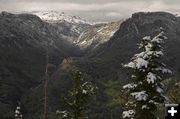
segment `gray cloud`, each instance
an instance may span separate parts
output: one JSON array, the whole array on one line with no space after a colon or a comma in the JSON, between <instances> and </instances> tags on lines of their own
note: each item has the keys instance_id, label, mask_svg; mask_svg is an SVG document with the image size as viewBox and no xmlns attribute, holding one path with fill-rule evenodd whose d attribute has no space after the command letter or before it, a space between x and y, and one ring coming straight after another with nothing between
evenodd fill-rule
<instances>
[{"instance_id":1,"label":"gray cloud","mask_svg":"<svg viewBox=\"0 0 180 119\"><path fill-rule=\"evenodd\" d=\"M132 13L142 11L168 11L170 12L177 13L180 11L179 4L180 6L180 1L178 0L128 0L0 0L0 11L6 11L15 12L26 11L51 10L55 10L67 12L68 14L77 15L85 18L91 21L108 21L119 20L120 18L129 17Z\"/></svg>"},{"instance_id":2,"label":"gray cloud","mask_svg":"<svg viewBox=\"0 0 180 119\"><path fill-rule=\"evenodd\" d=\"M130 2L135 1L150 1L148 0L0 0L0 2L62 2L60 3L64 2L79 3L86 3L84 4L89 3L108 3L117 2L126 1ZM168 1L170 0L166 0L164 1ZM152 0L155 1L157 0Z\"/></svg>"}]
</instances>

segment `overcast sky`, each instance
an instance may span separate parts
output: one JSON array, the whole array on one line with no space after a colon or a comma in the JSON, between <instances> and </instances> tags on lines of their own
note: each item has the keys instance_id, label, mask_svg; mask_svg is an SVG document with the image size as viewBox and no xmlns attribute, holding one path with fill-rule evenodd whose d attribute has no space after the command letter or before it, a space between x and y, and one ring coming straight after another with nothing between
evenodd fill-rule
<instances>
[{"instance_id":1,"label":"overcast sky","mask_svg":"<svg viewBox=\"0 0 180 119\"><path fill-rule=\"evenodd\" d=\"M131 16L132 13L142 11L165 11L175 13L179 13L180 11L180 0L0 0L0 11L18 12L23 11L44 11L55 10L64 12L72 15L76 15L84 18L90 21L102 22L105 21L112 21Z\"/></svg>"}]
</instances>

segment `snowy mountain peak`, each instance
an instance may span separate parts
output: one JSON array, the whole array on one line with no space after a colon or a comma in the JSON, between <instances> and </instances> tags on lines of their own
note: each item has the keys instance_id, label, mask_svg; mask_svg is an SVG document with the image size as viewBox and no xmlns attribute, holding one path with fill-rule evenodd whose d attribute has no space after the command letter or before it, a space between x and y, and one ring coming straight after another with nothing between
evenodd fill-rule
<instances>
[{"instance_id":1,"label":"snowy mountain peak","mask_svg":"<svg viewBox=\"0 0 180 119\"><path fill-rule=\"evenodd\" d=\"M65 14L64 12L54 11L36 11L31 13L38 16L43 20L51 23L56 23L65 21L69 23L78 24L88 24L90 23L86 22L87 21L77 16L73 16Z\"/></svg>"}]
</instances>

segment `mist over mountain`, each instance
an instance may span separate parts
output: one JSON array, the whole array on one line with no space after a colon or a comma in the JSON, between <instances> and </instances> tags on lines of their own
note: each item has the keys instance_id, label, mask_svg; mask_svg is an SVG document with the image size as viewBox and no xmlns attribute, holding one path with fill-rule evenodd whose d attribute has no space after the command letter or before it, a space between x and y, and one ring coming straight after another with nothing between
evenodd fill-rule
<instances>
[{"instance_id":1,"label":"mist over mountain","mask_svg":"<svg viewBox=\"0 0 180 119\"><path fill-rule=\"evenodd\" d=\"M47 52L49 56L49 73L50 77L48 95L48 111L49 119L54 119L56 110L63 108L60 98L63 94L65 95L71 84L70 80L72 71L79 70L85 74L84 78L91 81L99 87L95 101L92 102L88 110L88 115L90 119L107 119L112 118L117 119L121 118L123 100L121 98L120 88L124 83L128 82L129 70L125 70L121 65L128 62L133 55L138 52L137 45L142 37L147 36L152 36L157 35L162 27L165 33L168 38L165 42L164 47L165 56L163 60L173 72L173 76L172 79L179 79L180 69L180 18L172 14L164 12L134 13L131 18L125 20L121 19L115 22L92 24L77 16L71 16L64 13L55 11L45 12L36 11L34 12L19 14L13 14L6 12L2 12L0 15L0 118L5 119L9 119L14 118L14 111L18 103L21 103L23 110L23 115L25 119L40 119L43 112L43 86L45 74L46 60Z\"/></svg>"}]
</instances>

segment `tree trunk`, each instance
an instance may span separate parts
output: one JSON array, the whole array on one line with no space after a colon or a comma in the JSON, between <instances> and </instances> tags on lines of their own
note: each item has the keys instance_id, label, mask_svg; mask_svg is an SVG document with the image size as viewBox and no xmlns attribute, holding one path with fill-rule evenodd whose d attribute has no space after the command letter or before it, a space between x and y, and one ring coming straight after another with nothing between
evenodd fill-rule
<instances>
[{"instance_id":1,"label":"tree trunk","mask_svg":"<svg viewBox=\"0 0 180 119\"><path fill-rule=\"evenodd\" d=\"M47 95L48 91L48 82L49 76L48 72L49 60L49 48L47 45L46 59L46 64L45 73L44 86L44 112L43 119L47 119L47 112L48 110L47 111L48 107L48 93Z\"/></svg>"}]
</instances>

